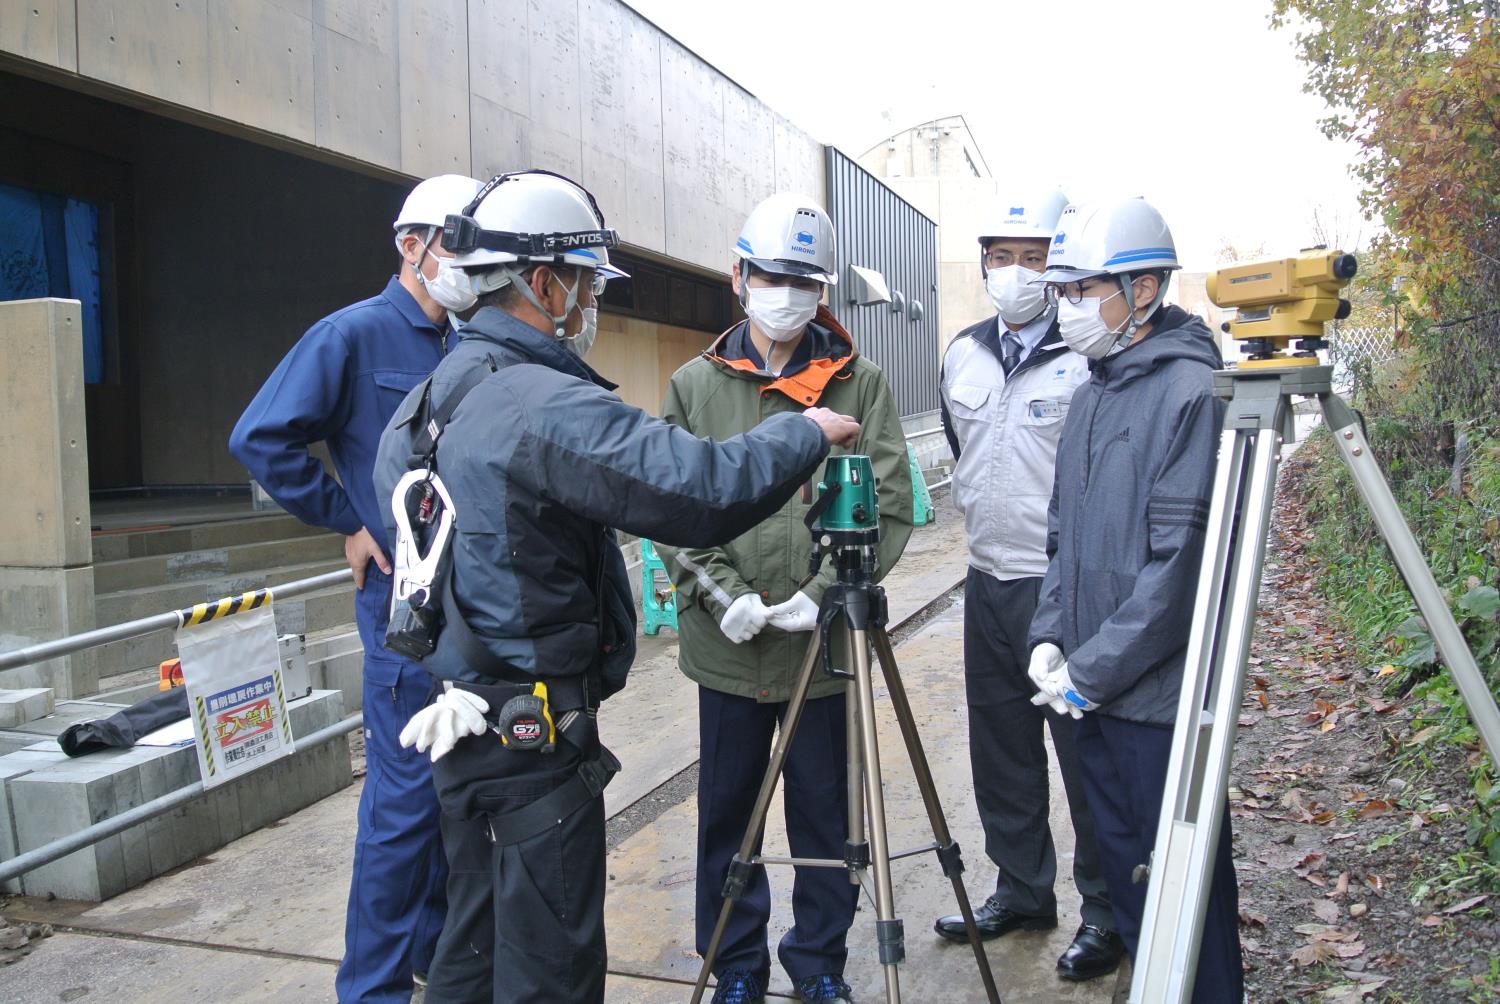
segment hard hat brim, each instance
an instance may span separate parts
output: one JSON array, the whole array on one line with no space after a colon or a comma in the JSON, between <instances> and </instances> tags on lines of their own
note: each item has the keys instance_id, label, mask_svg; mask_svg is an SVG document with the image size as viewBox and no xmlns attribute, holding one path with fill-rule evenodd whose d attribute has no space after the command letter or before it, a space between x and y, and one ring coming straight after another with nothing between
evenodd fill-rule
<instances>
[{"instance_id":1,"label":"hard hat brim","mask_svg":"<svg viewBox=\"0 0 1500 1004\"><path fill-rule=\"evenodd\" d=\"M1031 281L1028 285L1043 284L1056 284L1072 282L1080 282L1088 279L1110 274L1103 270L1078 269L1065 266L1058 266L1046 270L1036 279Z\"/></svg>"},{"instance_id":2,"label":"hard hat brim","mask_svg":"<svg viewBox=\"0 0 1500 1004\"><path fill-rule=\"evenodd\" d=\"M745 257L745 259L762 271L774 274L810 278L829 286L837 284L837 274L829 272L807 262Z\"/></svg>"}]
</instances>

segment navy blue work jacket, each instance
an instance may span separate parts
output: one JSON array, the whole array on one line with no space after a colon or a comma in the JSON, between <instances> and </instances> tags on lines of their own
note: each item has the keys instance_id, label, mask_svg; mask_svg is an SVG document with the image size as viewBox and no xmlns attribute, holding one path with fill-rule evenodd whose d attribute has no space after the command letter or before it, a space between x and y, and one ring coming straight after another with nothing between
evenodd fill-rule
<instances>
[{"instance_id":1,"label":"navy blue work jacket","mask_svg":"<svg viewBox=\"0 0 1500 1004\"><path fill-rule=\"evenodd\" d=\"M408 291L392 276L381 294L346 307L315 323L281 361L243 413L230 436L229 449L281 506L302 520L349 536L366 526L389 553L384 530L389 499L377 499L371 474L381 434L407 393L435 369L452 343L448 325L431 323ZM326 441L340 480L336 481L308 451L309 444Z\"/></svg>"}]
</instances>

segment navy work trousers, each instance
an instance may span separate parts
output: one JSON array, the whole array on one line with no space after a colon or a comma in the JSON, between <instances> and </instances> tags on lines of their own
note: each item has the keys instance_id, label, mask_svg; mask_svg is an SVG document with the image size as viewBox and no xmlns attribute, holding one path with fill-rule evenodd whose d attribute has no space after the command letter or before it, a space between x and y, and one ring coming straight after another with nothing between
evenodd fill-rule
<instances>
[{"instance_id":1,"label":"navy work trousers","mask_svg":"<svg viewBox=\"0 0 1500 1004\"><path fill-rule=\"evenodd\" d=\"M1031 702L1037 690L1027 674L1029 658L1028 629L1037 605L1041 578L1032 577L1003 581L970 566L965 584L964 659L971 764L975 799L984 834L986 854L998 868L994 897L1005 908L1030 917L1056 917L1057 903L1054 887L1058 865L1049 821L1049 768L1042 730L1050 728L1074 830L1073 878L1082 898L1082 921L1110 930L1115 926L1081 778L1071 719Z\"/></svg>"},{"instance_id":2,"label":"navy work trousers","mask_svg":"<svg viewBox=\"0 0 1500 1004\"><path fill-rule=\"evenodd\" d=\"M1134 962L1143 922L1147 884L1131 881L1135 866L1148 862L1156 839L1171 749L1172 727L1132 722L1091 712L1075 722L1078 754L1118 930ZM1238 894L1232 856L1232 832L1226 804L1215 859L1192 1000L1197 1004L1239 1004L1243 998L1242 958L1238 937Z\"/></svg>"},{"instance_id":3,"label":"navy work trousers","mask_svg":"<svg viewBox=\"0 0 1500 1004\"><path fill-rule=\"evenodd\" d=\"M699 687L700 758L696 906L696 944L700 954L707 950L723 902L722 887L731 861L743 839L768 763L775 730L788 704L767 703ZM786 761L783 794L789 849L793 857L843 859L847 832L847 763L845 697L840 694L806 702ZM794 923L779 942L778 959L794 983L811 975L842 974L847 956L846 937L856 907L858 890L843 869L796 867L792 900ZM733 967L753 972L765 986L771 970L767 934L771 905L765 867L756 867L732 912L715 963L715 975Z\"/></svg>"},{"instance_id":4,"label":"navy work trousers","mask_svg":"<svg viewBox=\"0 0 1500 1004\"><path fill-rule=\"evenodd\" d=\"M335 982L340 1002L406 1002L412 997L414 971L428 973L446 909L444 894L447 871L442 845L437 795L428 756L400 747L398 735L412 715L424 706L432 688L431 676L419 665L404 660L382 646L391 581L371 564L364 589L356 594L356 618L365 650L363 690L364 737L367 772L360 798L353 867L345 927L345 952Z\"/></svg>"}]
</instances>

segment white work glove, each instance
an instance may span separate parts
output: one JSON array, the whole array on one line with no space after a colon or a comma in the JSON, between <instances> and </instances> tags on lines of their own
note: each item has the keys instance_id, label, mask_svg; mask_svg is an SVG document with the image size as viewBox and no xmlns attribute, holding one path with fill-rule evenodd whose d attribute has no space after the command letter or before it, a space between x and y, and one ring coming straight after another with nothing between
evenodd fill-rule
<instances>
[{"instance_id":1,"label":"white work glove","mask_svg":"<svg viewBox=\"0 0 1500 1004\"><path fill-rule=\"evenodd\" d=\"M751 592L737 597L729 606L720 622L721 631L732 643L740 644L756 636L767 624L769 617L769 611L757 593Z\"/></svg>"},{"instance_id":2,"label":"white work glove","mask_svg":"<svg viewBox=\"0 0 1500 1004\"><path fill-rule=\"evenodd\" d=\"M786 601L768 608L769 624L786 632L812 631L816 626L820 606L804 593L799 591Z\"/></svg>"},{"instance_id":3,"label":"white work glove","mask_svg":"<svg viewBox=\"0 0 1500 1004\"><path fill-rule=\"evenodd\" d=\"M1027 675L1039 690L1043 687L1046 677L1053 671L1063 665L1065 661L1062 651L1057 645L1050 643L1042 643L1032 649Z\"/></svg>"},{"instance_id":4,"label":"white work glove","mask_svg":"<svg viewBox=\"0 0 1500 1004\"><path fill-rule=\"evenodd\" d=\"M1075 719L1082 719L1083 713L1096 710L1100 705L1091 701L1076 690L1069 674L1067 664L1063 663L1060 667L1054 670L1047 675L1038 694L1032 698L1032 703L1037 705L1048 704L1055 712L1069 714Z\"/></svg>"},{"instance_id":5,"label":"white work glove","mask_svg":"<svg viewBox=\"0 0 1500 1004\"><path fill-rule=\"evenodd\" d=\"M453 688L451 682L444 681L444 691L433 702L414 715L400 733L399 740L403 747L416 747L419 752L430 750L430 759L435 762L452 750L459 740L469 736L482 734L488 726L482 715L489 710L489 705L484 699L470 692Z\"/></svg>"}]
</instances>

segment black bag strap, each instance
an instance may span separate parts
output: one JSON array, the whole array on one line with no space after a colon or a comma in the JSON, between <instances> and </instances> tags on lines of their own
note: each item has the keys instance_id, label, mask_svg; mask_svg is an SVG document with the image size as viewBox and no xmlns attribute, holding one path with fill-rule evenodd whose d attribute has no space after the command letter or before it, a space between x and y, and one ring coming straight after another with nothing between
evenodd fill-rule
<instances>
[{"instance_id":1,"label":"black bag strap","mask_svg":"<svg viewBox=\"0 0 1500 1004\"><path fill-rule=\"evenodd\" d=\"M487 355L484 362L468 370L435 410L431 410L431 378L425 384L421 403L412 420L417 426L412 439L408 470L421 466L434 467L437 443L452 416L467 395L480 383L499 368L493 355Z\"/></svg>"},{"instance_id":2,"label":"black bag strap","mask_svg":"<svg viewBox=\"0 0 1500 1004\"><path fill-rule=\"evenodd\" d=\"M599 797L620 768L619 760L606 748L600 744L597 757L580 762L576 774L544 796L517 809L501 814L486 814L485 819L490 839L496 846L506 846L522 842L560 824L564 820Z\"/></svg>"}]
</instances>

